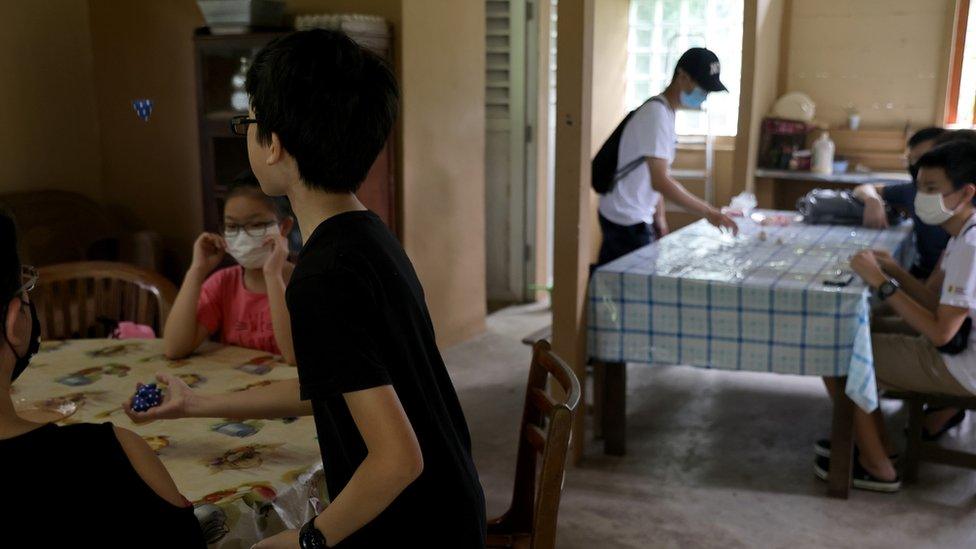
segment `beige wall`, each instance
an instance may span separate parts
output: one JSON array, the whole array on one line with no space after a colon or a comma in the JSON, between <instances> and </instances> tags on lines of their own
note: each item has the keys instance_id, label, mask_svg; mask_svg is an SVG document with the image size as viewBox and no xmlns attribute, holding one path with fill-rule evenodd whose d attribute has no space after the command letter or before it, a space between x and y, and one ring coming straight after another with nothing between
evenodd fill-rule
<instances>
[{"instance_id":1,"label":"beige wall","mask_svg":"<svg viewBox=\"0 0 976 549\"><path fill-rule=\"evenodd\" d=\"M593 79L592 102L591 150L590 159L595 154L627 113L625 102L626 97L627 51L629 24L629 0L601 0L596 2L593 27ZM589 220L591 227L590 251L592 262L596 261L601 242L597 214L598 196L591 191L591 213Z\"/></svg>"},{"instance_id":2,"label":"beige wall","mask_svg":"<svg viewBox=\"0 0 976 549\"><path fill-rule=\"evenodd\" d=\"M788 52L787 81L789 91L802 91L810 95L817 105L817 119L834 125L843 124L846 119L845 107L852 105L860 111L863 128L903 128L906 121L916 126L937 122L937 110L943 101L949 43L951 13L954 9L954 0L799 0L793 2Z\"/></svg>"},{"instance_id":3,"label":"beige wall","mask_svg":"<svg viewBox=\"0 0 976 549\"><path fill-rule=\"evenodd\" d=\"M158 232L163 238L165 247L174 253L182 265L188 262L193 241L202 228L202 205L195 98L195 75L192 36L194 28L204 24L194 1L186 0L163 2L133 2L129 0L90 0L91 30L102 161L102 177L105 203L137 223ZM149 98L155 102L149 122L144 122L134 114L132 99Z\"/></svg>"},{"instance_id":4,"label":"beige wall","mask_svg":"<svg viewBox=\"0 0 976 549\"><path fill-rule=\"evenodd\" d=\"M457 2L453 0L411 0L403 13L402 58L403 114L402 118L403 202L403 236L405 246L427 291L428 303L442 346L454 343L484 330L486 305L485 224L485 6L483 2Z\"/></svg>"},{"instance_id":5,"label":"beige wall","mask_svg":"<svg viewBox=\"0 0 976 549\"><path fill-rule=\"evenodd\" d=\"M100 156L94 86L91 77L92 66L91 39L88 24L88 5L86 0L32 0L28 2L5 2L0 20L0 72L3 76L0 94L0 193L44 189L56 189L82 193L97 201L102 197L100 178Z\"/></svg>"}]
</instances>

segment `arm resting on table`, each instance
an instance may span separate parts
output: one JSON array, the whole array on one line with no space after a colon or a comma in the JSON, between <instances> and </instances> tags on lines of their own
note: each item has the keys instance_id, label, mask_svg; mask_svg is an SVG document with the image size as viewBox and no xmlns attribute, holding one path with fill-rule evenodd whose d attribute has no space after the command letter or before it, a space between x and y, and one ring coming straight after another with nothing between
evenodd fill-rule
<instances>
[{"instance_id":1,"label":"arm resting on table","mask_svg":"<svg viewBox=\"0 0 976 549\"><path fill-rule=\"evenodd\" d=\"M855 187L853 192L854 196L864 202L863 225L870 228L881 229L886 228L889 226L885 209L885 202L882 196L884 186L871 184L865 184Z\"/></svg>"},{"instance_id":2,"label":"arm resting on table","mask_svg":"<svg viewBox=\"0 0 976 549\"><path fill-rule=\"evenodd\" d=\"M208 273L199 268L192 267L187 272L165 324L164 333L164 355L170 359L178 359L186 357L195 351L209 335L208 330L197 320L197 307L203 285Z\"/></svg>"}]
</instances>

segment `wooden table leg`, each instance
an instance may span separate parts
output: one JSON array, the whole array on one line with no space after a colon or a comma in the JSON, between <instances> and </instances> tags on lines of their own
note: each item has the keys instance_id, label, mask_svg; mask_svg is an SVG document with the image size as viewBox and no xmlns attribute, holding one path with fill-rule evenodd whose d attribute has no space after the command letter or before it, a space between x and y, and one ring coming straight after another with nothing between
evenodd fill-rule
<instances>
[{"instance_id":1,"label":"wooden table leg","mask_svg":"<svg viewBox=\"0 0 976 549\"><path fill-rule=\"evenodd\" d=\"M909 408L909 423L907 437L907 442L903 467L902 477L905 483L916 482L920 458L920 449L922 442L921 438L923 426L924 418L923 402L921 400L914 399L906 401Z\"/></svg>"},{"instance_id":2,"label":"wooden table leg","mask_svg":"<svg viewBox=\"0 0 976 549\"><path fill-rule=\"evenodd\" d=\"M846 394L845 390L847 377L836 378L837 387L833 401L833 414L831 436L831 452L830 467L828 479L828 496L847 500L850 490L853 460L854 434L854 404Z\"/></svg>"},{"instance_id":3,"label":"wooden table leg","mask_svg":"<svg viewBox=\"0 0 976 549\"><path fill-rule=\"evenodd\" d=\"M603 420L604 454L620 456L625 455L626 429L626 363L604 363L596 366L604 369L604 393L601 398L603 402Z\"/></svg>"},{"instance_id":4,"label":"wooden table leg","mask_svg":"<svg viewBox=\"0 0 976 549\"><path fill-rule=\"evenodd\" d=\"M604 363L594 362L592 365L592 385L593 389L592 398L593 421L594 431L594 439L599 440L603 438L604 406L606 386L605 381L606 369Z\"/></svg>"}]
</instances>

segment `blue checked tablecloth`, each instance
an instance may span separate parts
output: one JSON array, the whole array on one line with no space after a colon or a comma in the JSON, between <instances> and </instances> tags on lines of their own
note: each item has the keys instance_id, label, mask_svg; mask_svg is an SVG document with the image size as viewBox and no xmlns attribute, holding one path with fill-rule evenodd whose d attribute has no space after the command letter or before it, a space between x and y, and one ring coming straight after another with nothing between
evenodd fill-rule
<instances>
[{"instance_id":1,"label":"blue checked tablecloth","mask_svg":"<svg viewBox=\"0 0 976 549\"><path fill-rule=\"evenodd\" d=\"M596 270L589 283L588 346L590 357L601 361L676 364L732 370L758 371L815 376L848 376L846 392L860 408L872 412L878 404L869 326L869 289L857 276L845 287L824 285L824 280L837 276L838 271L849 271L848 257L862 248L885 249L904 262L911 252L911 226L907 224L885 230L872 230L859 227L794 224L784 227L763 226L748 218L740 221L740 233L736 238L700 221Z\"/></svg>"}]
</instances>

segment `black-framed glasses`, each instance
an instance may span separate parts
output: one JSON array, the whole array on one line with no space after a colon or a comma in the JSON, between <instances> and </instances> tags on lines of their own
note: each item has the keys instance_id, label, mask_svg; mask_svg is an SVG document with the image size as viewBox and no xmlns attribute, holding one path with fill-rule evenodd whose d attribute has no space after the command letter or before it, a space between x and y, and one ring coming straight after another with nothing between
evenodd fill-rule
<instances>
[{"instance_id":1,"label":"black-framed glasses","mask_svg":"<svg viewBox=\"0 0 976 549\"><path fill-rule=\"evenodd\" d=\"M231 118L230 122L230 126L233 134L240 136L247 136L247 125L257 123L257 119L250 118L246 115L239 115Z\"/></svg>"},{"instance_id":2,"label":"black-framed glasses","mask_svg":"<svg viewBox=\"0 0 976 549\"><path fill-rule=\"evenodd\" d=\"M28 265L21 265L21 287L18 289L17 294L28 293L34 289L37 283L39 276L37 269L35 267Z\"/></svg>"},{"instance_id":3,"label":"black-framed glasses","mask_svg":"<svg viewBox=\"0 0 976 549\"><path fill-rule=\"evenodd\" d=\"M223 230L225 237L235 237L243 230L248 235L252 237L262 237L273 233L272 229L277 226L277 222L273 221L268 222L254 223L241 225L235 224L225 224Z\"/></svg>"}]
</instances>

